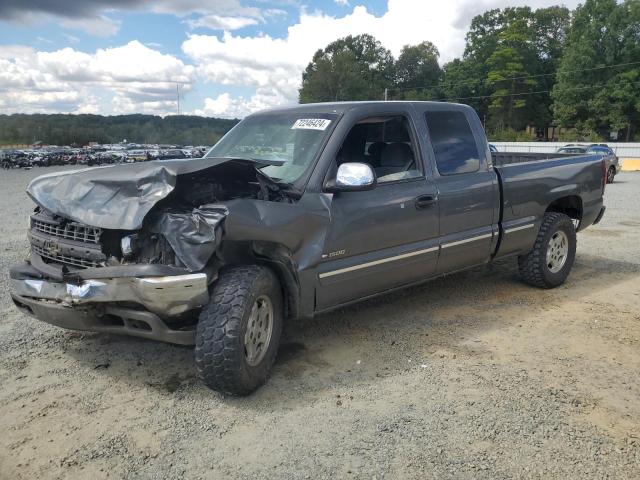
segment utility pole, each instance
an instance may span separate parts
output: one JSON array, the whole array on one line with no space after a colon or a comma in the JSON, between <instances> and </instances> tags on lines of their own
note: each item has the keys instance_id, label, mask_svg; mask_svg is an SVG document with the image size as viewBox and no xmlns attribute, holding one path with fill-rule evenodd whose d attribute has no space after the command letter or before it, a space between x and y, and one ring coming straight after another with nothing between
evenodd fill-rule
<instances>
[{"instance_id":1,"label":"utility pole","mask_svg":"<svg viewBox=\"0 0 640 480\"><path fill-rule=\"evenodd\" d=\"M388 88L385 88L384 91L384 101L387 101L388 99Z\"/></svg>"},{"instance_id":2,"label":"utility pole","mask_svg":"<svg viewBox=\"0 0 640 480\"><path fill-rule=\"evenodd\" d=\"M177 115L180 115L180 100L179 87L179 83L176 84L177 103Z\"/></svg>"}]
</instances>

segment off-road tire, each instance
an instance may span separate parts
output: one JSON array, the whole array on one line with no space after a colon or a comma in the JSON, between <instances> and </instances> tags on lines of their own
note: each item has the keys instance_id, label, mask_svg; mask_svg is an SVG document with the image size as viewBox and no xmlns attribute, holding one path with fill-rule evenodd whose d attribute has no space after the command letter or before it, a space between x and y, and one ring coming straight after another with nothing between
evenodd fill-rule
<instances>
[{"instance_id":1,"label":"off-road tire","mask_svg":"<svg viewBox=\"0 0 640 480\"><path fill-rule=\"evenodd\" d=\"M614 183L615 179L615 167L612 166L608 168L607 175L606 183L609 184Z\"/></svg>"},{"instance_id":2,"label":"off-road tire","mask_svg":"<svg viewBox=\"0 0 640 480\"><path fill-rule=\"evenodd\" d=\"M518 257L518 263L520 275L524 281L534 286L547 289L554 288L564 283L569 274L574 263L577 243L575 227L570 217L561 213L550 212L545 214L533 248L529 253ZM557 230L561 230L566 234L568 241L568 254L564 265L558 272L554 273L547 267L546 257L549 241Z\"/></svg>"},{"instance_id":3,"label":"off-road tire","mask_svg":"<svg viewBox=\"0 0 640 480\"><path fill-rule=\"evenodd\" d=\"M255 265L231 267L222 271L213 289L209 303L201 311L196 331L195 362L198 377L211 389L230 395L248 395L267 381L276 356L281 336L283 317L283 301L281 288L275 274L267 268ZM245 356L244 338L252 307L257 298L264 295L268 296L273 306L273 324L271 338L263 358L257 365L253 366L248 363Z\"/></svg>"}]
</instances>

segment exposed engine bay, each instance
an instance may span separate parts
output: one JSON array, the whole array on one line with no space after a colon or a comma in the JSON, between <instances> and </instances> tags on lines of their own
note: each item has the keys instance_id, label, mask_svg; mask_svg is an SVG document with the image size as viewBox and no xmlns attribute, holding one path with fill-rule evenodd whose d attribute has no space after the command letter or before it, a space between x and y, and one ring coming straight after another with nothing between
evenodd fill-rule
<instances>
[{"instance_id":1,"label":"exposed engine bay","mask_svg":"<svg viewBox=\"0 0 640 480\"><path fill-rule=\"evenodd\" d=\"M130 181L125 178L120 182L101 175L92 175L84 181L77 178L86 172L75 175L75 185L65 184L66 177L49 177L47 182L29 186L29 192L39 205L31 218L30 238L32 264L58 269L63 274L87 268L109 267L135 264L168 265L186 269L191 272L202 271L208 263L214 270L221 260L214 254L222 241L225 219L229 212L224 202L242 199L249 199L271 202L292 203L296 201L296 194L262 173L254 162L239 160L230 160L200 169L170 176L174 182L167 182L166 172L158 172L158 164L148 170L149 176L140 175L148 172L134 171L139 174L136 185L138 208L130 208L122 223L124 227L137 223L140 216L140 228L105 228L101 225L111 227L113 216L122 215L121 209L113 199L118 197L123 189L131 192ZM47 197L54 196L58 189L70 199L78 192L82 192L82 208L66 209L72 211L52 213L48 206L55 206ZM88 217L99 215L105 219L83 218L85 212L89 212ZM172 186L168 193L162 186ZM92 224L84 223L83 220L93 220ZM66 206L74 203L67 201Z\"/></svg>"}]
</instances>

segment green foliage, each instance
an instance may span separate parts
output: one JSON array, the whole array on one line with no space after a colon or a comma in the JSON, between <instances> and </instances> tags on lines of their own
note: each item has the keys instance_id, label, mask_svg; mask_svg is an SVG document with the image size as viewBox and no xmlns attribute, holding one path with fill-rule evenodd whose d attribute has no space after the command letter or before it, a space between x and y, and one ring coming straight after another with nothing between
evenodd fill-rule
<instances>
[{"instance_id":1,"label":"green foliage","mask_svg":"<svg viewBox=\"0 0 640 480\"><path fill-rule=\"evenodd\" d=\"M631 140L640 125L640 65L630 65L640 61L640 0L587 0L572 13L565 7L557 6L532 10L529 6L490 10L473 18L468 32L463 56L439 67L437 48L429 42L403 48L397 62L373 37L366 35L341 39L318 51L304 73L300 102L379 99L388 88L390 99L423 100L444 100L468 104L475 108L492 137L529 139L529 135L516 133L528 125L543 128L553 124L573 128L563 135L576 139L608 140L610 131L617 132L620 140Z\"/></svg>"},{"instance_id":2,"label":"green foliage","mask_svg":"<svg viewBox=\"0 0 640 480\"><path fill-rule=\"evenodd\" d=\"M84 145L90 142L109 143L116 143L125 139L129 142L138 143L194 145L213 145L225 133L236 124L238 120L232 120L190 116L168 116L163 118L149 115L126 115L112 116L55 114L53 115L37 114L32 115L20 114L0 115L0 144L29 144L41 140L44 144L63 145Z\"/></svg>"},{"instance_id":3,"label":"green foliage","mask_svg":"<svg viewBox=\"0 0 640 480\"><path fill-rule=\"evenodd\" d=\"M489 109L492 119L497 119L499 125L506 125L510 128L522 128L526 127L527 117L525 110L528 104L528 100L525 95L516 96L512 94L530 94L537 85L537 81L530 76L529 66L535 59L535 52L530 41L531 33L529 26L525 19L521 18L509 23L498 35L498 41L495 49L487 60L487 65L489 69L487 73L487 82L493 91L490 96L491 100Z\"/></svg>"},{"instance_id":4,"label":"green foliage","mask_svg":"<svg viewBox=\"0 0 640 480\"><path fill-rule=\"evenodd\" d=\"M487 95L487 86L483 80L486 75L483 64L474 60L466 59L455 59L443 66L443 79L441 88L443 93L443 98L448 101L468 104L474 108L479 114L482 119L486 117L488 101L482 97Z\"/></svg>"},{"instance_id":5,"label":"green foliage","mask_svg":"<svg viewBox=\"0 0 640 480\"><path fill-rule=\"evenodd\" d=\"M631 139L640 121L640 65L626 65L610 68L606 66L625 64L640 61L640 2L632 0L619 3L614 0L587 0L575 10L563 58L558 68L557 81L552 94L554 102L554 118L562 125L575 127L581 135L593 133L608 139L610 132L618 132L623 140Z\"/></svg>"},{"instance_id":6,"label":"green foliage","mask_svg":"<svg viewBox=\"0 0 640 480\"><path fill-rule=\"evenodd\" d=\"M518 131L511 128L496 130L491 134L491 141L498 142L529 142L537 140L529 134L524 131Z\"/></svg>"},{"instance_id":7,"label":"green foliage","mask_svg":"<svg viewBox=\"0 0 640 480\"><path fill-rule=\"evenodd\" d=\"M606 138L604 138L593 132L582 133L577 130L573 128L561 132L558 136L558 141L563 142L571 142L594 143L598 143L609 140Z\"/></svg>"},{"instance_id":8,"label":"green foliage","mask_svg":"<svg viewBox=\"0 0 640 480\"><path fill-rule=\"evenodd\" d=\"M442 75L442 70L438 64L439 53L436 47L430 42L426 41L414 46L404 46L395 64L395 93L394 98L410 100L426 100L439 98L441 94L439 85Z\"/></svg>"},{"instance_id":9,"label":"green foliage","mask_svg":"<svg viewBox=\"0 0 640 480\"><path fill-rule=\"evenodd\" d=\"M528 7L489 10L474 18L466 38L467 43L463 57L444 66L443 90L447 99L473 105L490 130L521 129L529 123L541 127L549 124L551 117L551 102L548 93L534 94L530 92L551 90L554 80L554 72L562 52L567 27L569 23L569 11L563 7L551 7L533 11Z\"/></svg>"},{"instance_id":10,"label":"green foliage","mask_svg":"<svg viewBox=\"0 0 640 480\"><path fill-rule=\"evenodd\" d=\"M370 35L365 34L356 36L348 36L330 43L325 49L317 51L303 73L302 84L299 94L300 103L352 100L368 100L381 99L385 88L393 83L394 75L394 60L390 51L384 48L380 42Z\"/></svg>"}]
</instances>

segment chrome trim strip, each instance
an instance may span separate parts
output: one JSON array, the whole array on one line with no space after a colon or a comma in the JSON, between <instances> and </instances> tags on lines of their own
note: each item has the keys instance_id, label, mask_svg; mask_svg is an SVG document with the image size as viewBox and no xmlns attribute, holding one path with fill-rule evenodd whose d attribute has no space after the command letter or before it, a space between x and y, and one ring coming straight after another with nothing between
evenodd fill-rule
<instances>
[{"instance_id":1,"label":"chrome trim strip","mask_svg":"<svg viewBox=\"0 0 640 480\"><path fill-rule=\"evenodd\" d=\"M505 229L505 233L510 233L527 229L534 227L535 224L531 223L526 225Z\"/></svg>"},{"instance_id":2,"label":"chrome trim strip","mask_svg":"<svg viewBox=\"0 0 640 480\"><path fill-rule=\"evenodd\" d=\"M457 241L444 244L442 244L442 249L447 248L455 246L472 242L487 238L493 237L493 233L487 233L489 234L485 234L465 239Z\"/></svg>"},{"instance_id":3,"label":"chrome trim strip","mask_svg":"<svg viewBox=\"0 0 640 480\"><path fill-rule=\"evenodd\" d=\"M332 276L357 270L394 261L435 251L436 251L440 248L438 246L402 254L378 260L352 266L319 274L320 279Z\"/></svg>"}]
</instances>

